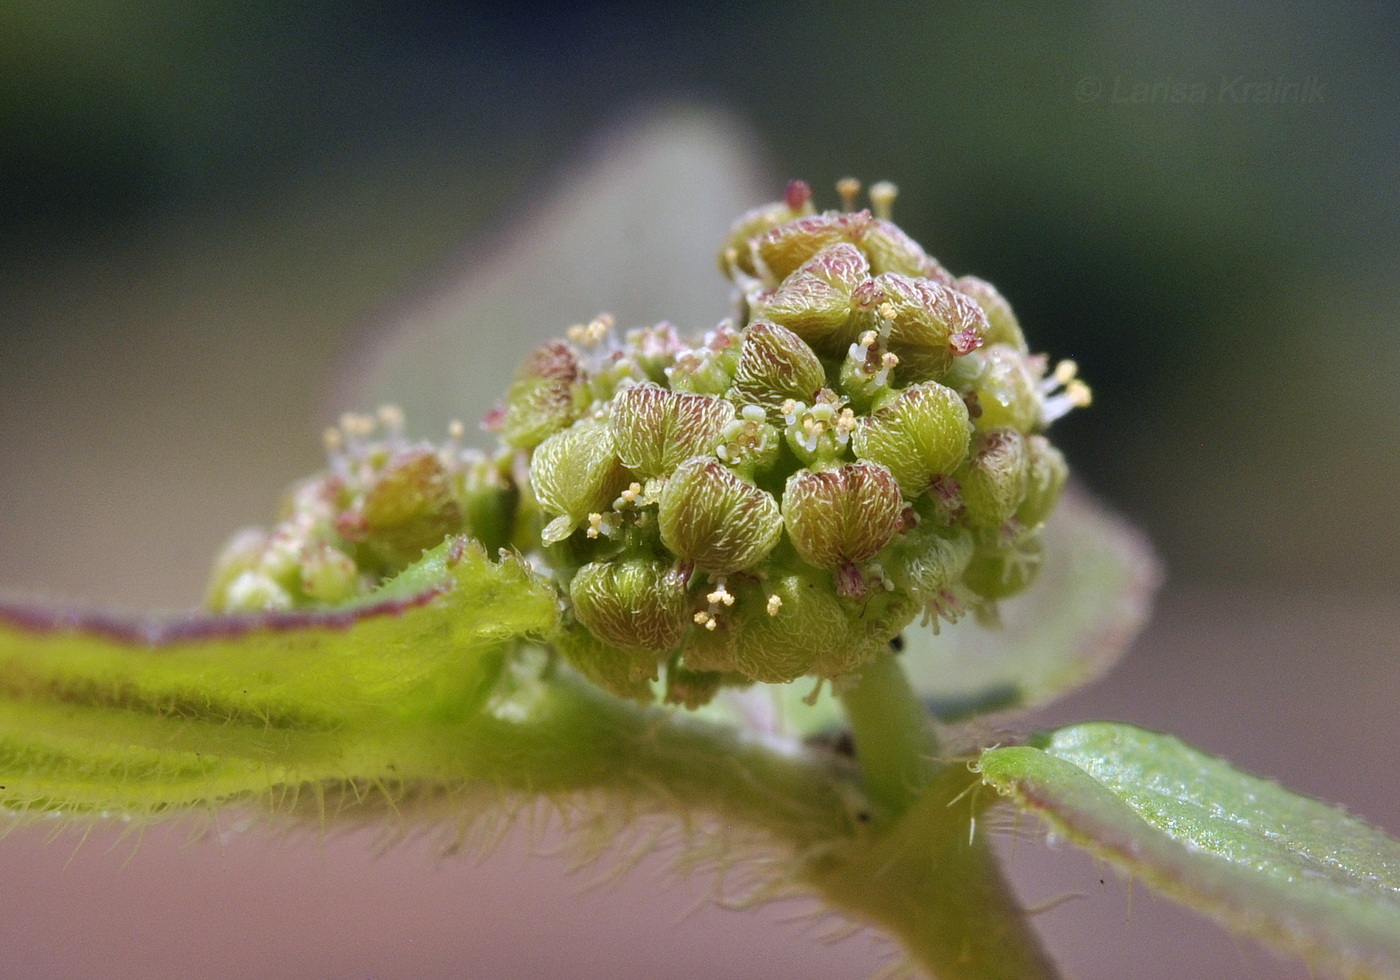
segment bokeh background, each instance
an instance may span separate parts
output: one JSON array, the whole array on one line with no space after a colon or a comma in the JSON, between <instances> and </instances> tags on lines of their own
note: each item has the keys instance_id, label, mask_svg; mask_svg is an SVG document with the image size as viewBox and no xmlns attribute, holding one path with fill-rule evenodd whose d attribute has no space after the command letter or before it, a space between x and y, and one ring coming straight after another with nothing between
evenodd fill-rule
<instances>
[{"instance_id":1,"label":"bokeh background","mask_svg":"<svg viewBox=\"0 0 1400 980\"><path fill-rule=\"evenodd\" d=\"M1013 301L1035 346L1079 360L1097 403L1055 427L1083 479L1153 536L1170 575L1155 624L1112 678L1033 719L1042 724L1104 716L1162 728L1400 833L1400 595L1400 180L1400 9L1384 3L996 4L781 2L515 4L122 0L8 0L0 23L0 588L146 607L196 603L209 558L231 528L270 519L281 486L321 464L318 436L359 350L474 257L487 262L519 214L535 212L595 149L596 135L666 103L716 107L746 125L774 180L803 175L820 190L847 173L898 182L900 222L950 268L989 278ZM814 930L709 908L706 882L676 883L650 861L618 888L592 893L513 834L485 864L437 859L427 842L377 855L363 836L284 844L257 830L187 842L187 833L97 834L82 848L28 829L0 843L0 976L649 977L864 977L883 961L861 938L827 948ZM1080 893L1039 920L1072 976L1305 978L1307 973L1146 896L1070 853L1021 842L1014 869L1029 902Z\"/></svg>"}]
</instances>

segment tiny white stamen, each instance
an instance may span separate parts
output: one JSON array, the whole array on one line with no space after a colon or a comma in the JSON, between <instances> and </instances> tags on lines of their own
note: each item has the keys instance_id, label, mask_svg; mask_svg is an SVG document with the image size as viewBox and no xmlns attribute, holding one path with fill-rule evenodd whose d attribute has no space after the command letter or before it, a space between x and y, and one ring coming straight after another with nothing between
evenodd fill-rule
<instances>
[{"instance_id":1,"label":"tiny white stamen","mask_svg":"<svg viewBox=\"0 0 1400 980\"><path fill-rule=\"evenodd\" d=\"M886 220L891 220L893 205L898 193L896 185L888 181L880 181L870 187L868 193L876 217Z\"/></svg>"}]
</instances>

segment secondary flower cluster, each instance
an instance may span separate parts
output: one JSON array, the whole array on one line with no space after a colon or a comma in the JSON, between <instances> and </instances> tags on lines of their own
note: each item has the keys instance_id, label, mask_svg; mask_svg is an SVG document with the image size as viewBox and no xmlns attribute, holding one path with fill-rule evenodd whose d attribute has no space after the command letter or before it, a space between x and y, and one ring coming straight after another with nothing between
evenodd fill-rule
<instances>
[{"instance_id":1,"label":"secondary flower cluster","mask_svg":"<svg viewBox=\"0 0 1400 980\"><path fill-rule=\"evenodd\" d=\"M663 665L668 701L701 705L723 684L846 676L879 652L919 613L950 619L1026 588L1041 563L1040 531L1066 480L1066 462L1040 431L1089 394L1066 361L1047 378L1046 361L1030 354L1009 305L988 283L953 277L887 218L893 187L871 187L873 212L853 208L858 184L842 182L843 210L815 213L805 184L793 183L784 201L750 212L735 223L720 253L721 267L736 285L737 314L694 341L664 323L619 335L605 316L531 352L487 424L502 440L495 457L461 451L454 436L444 447L406 444L390 412L387 439L372 441L374 424L351 418L335 433L330 472L296 487L281 526L235 539L218 567L210 602L223 609L336 601L372 588L450 533L465 533L534 553L557 581L566 614L553 645L582 672L617 694L646 700Z\"/></svg>"}]
</instances>

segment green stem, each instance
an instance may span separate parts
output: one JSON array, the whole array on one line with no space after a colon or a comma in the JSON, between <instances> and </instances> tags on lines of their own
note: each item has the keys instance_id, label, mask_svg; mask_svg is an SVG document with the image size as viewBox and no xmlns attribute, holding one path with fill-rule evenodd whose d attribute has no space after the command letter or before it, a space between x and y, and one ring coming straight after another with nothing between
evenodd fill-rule
<instances>
[{"instance_id":1,"label":"green stem","mask_svg":"<svg viewBox=\"0 0 1400 980\"><path fill-rule=\"evenodd\" d=\"M1058 975L1012 893L986 840L975 833L976 818L992 801L979 795L979 780L962 765L940 763L930 719L894 656L887 656L864 668L859 684L843 695L870 800L880 811L869 835L814 862L807 875L833 906L894 934L927 975L944 980L1051 980Z\"/></svg>"},{"instance_id":2,"label":"green stem","mask_svg":"<svg viewBox=\"0 0 1400 980\"><path fill-rule=\"evenodd\" d=\"M851 726L868 798L889 818L897 817L918 799L939 769L937 742L928 713L911 687L900 663L893 655L887 654L862 668L859 681L840 695Z\"/></svg>"}]
</instances>

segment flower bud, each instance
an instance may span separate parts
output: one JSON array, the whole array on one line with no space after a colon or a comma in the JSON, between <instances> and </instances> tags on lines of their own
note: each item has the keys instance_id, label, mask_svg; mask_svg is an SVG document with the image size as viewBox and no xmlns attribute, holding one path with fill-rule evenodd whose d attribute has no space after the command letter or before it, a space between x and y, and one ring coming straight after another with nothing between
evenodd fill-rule
<instances>
[{"instance_id":1,"label":"flower bud","mask_svg":"<svg viewBox=\"0 0 1400 980\"><path fill-rule=\"evenodd\" d=\"M830 212L796 219L750 240L752 263L758 275L771 285L779 284L825 247L850 241L850 221L857 216Z\"/></svg>"},{"instance_id":2,"label":"flower bud","mask_svg":"<svg viewBox=\"0 0 1400 980\"><path fill-rule=\"evenodd\" d=\"M706 619L706 626L689 630L684 637L682 649L682 662L691 672L724 674L737 671L737 624L731 615L716 619Z\"/></svg>"},{"instance_id":3,"label":"flower bud","mask_svg":"<svg viewBox=\"0 0 1400 980\"><path fill-rule=\"evenodd\" d=\"M705 335L701 346L685 349L676 354L674 363L663 372L668 384L675 391L697 394L724 395L730 390L738 363L741 336L727 320Z\"/></svg>"},{"instance_id":4,"label":"flower bud","mask_svg":"<svg viewBox=\"0 0 1400 980\"><path fill-rule=\"evenodd\" d=\"M689 622L687 614L688 601L685 580L671 563L649 559L631 558L604 562L592 562L580 568L569 585L575 616L598 638L622 647L645 649L657 653L665 653L678 643Z\"/></svg>"},{"instance_id":5,"label":"flower bud","mask_svg":"<svg viewBox=\"0 0 1400 980\"><path fill-rule=\"evenodd\" d=\"M1025 497L1015 513L1016 519L1027 528L1034 529L1043 523L1049 516L1062 493L1068 477L1068 466L1062 453L1042 435L1036 434L1026 437L1026 445L1028 464L1027 488Z\"/></svg>"},{"instance_id":6,"label":"flower bud","mask_svg":"<svg viewBox=\"0 0 1400 980\"><path fill-rule=\"evenodd\" d=\"M390 458L366 491L356 510L358 542L393 572L419 559L424 551L438 545L447 536L461 531L463 523L461 508L454 495L452 484L440 458L434 450L425 447L402 450Z\"/></svg>"},{"instance_id":7,"label":"flower bud","mask_svg":"<svg viewBox=\"0 0 1400 980\"><path fill-rule=\"evenodd\" d=\"M972 534L967 529L942 526L927 517L895 540L881 557L881 565L889 578L897 587L906 591L921 604L933 602L944 592L954 588L962 577L973 555L974 543Z\"/></svg>"},{"instance_id":8,"label":"flower bud","mask_svg":"<svg viewBox=\"0 0 1400 980\"><path fill-rule=\"evenodd\" d=\"M772 323L759 321L750 324L747 329L734 379L732 397L741 403L752 403L776 412L788 398L813 403L816 394L826 383L825 372L817 356L796 333Z\"/></svg>"},{"instance_id":9,"label":"flower bud","mask_svg":"<svg viewBox=\"0 0 1400 980\"><path fill-rule=\"evenodd\" d=\"M1011 519L1027 493L1028 463L1025 438L1018 430L1002 428L979 434L975 451L953 475L960 488L965 517L970 527L997 528Z\"/></svg>"},{"instance_id":10,"label":"flower bud","mask_svg":"<svg viewBox=\"0 0 1400 980\"><path fill-rule=\"evenodd\" d=\"M974 276L963 276L953 282L954 288L975 301L985 314L988 322L986 340L988 344L999 343L1007 344L1026 354L1029 349L1018 321L1009 303L990 283Z\"/></svg>"},{"instance_id":11,"label":"flower bud","mask_svg":"<svg viewBox=\"0 0 1400 980\"><path fill-rule=\"evenodd\" d=\"M563 341L554 340L537 347L520 365L508 390L501 422L501 437L507 444L519 449L532 449L550 435L569 426L576 417L574 398L582 373L572 348Z\"/></svg>"},{"instance_id":12,"label":"flower bud","mask_svg":"<svg viewBox=\"0 0 1400 980\"><path fill-rule=\"evenodd\" d=\"M303 595L314 601L329 604L339 603L356 594L360 588L359 571L353 559L342 551L322 541L311 541L302 550L299 586Z\"/></svg>"},{"instance_id":13,"label":"flower bud","mask_svg":"<svg viewBox=\"0 0 1400 980\"><path fill-rule=\"evenodd\" d=\"M244 572L258 570L262 556L268 546L271 535L265 530L258 528L245 528L236 533L224 546L216 557L204 601L206 606L213 611L220 612L242 607L233 606L230 597L230 590L233 584Z\"/></svg>"},{"instance_id":14,"label":"flower bud","mask_svg":"<svg viewBox=\"0 0 1400 980\"><path fill-rule=\"evenodd\" d=\"M546 545L561 541L587 520L590 514L604 512L632 479L616 454L613 437L607 425L593 420L583 420L545 440L535 451L531 460L530 481L536 497L546 513L560 515L546 525L540 536Z\"/></svg>"},{"instance_id":15,"label":"flower bud","mask_svg":"<svg viewBox=\"0 0 1400 980\"><path fill-rule=\"evenodd\" d=\"M771 203L748 211L732 224L719 252L719 264L721 269L727 276L737 264L739 271L750 276L759 274L753 265L750 241L793 219L813 214L809 191L807 195L789 193L783 201Z\"/></svg>"},{"instance_id":16,"label":"flower bud","mask_svg":"<svg viewBox=\"0 0 1400 980\"><path fill-rule=\"evenodd\" d=\"M725 575L751 567L766 557L781 537L783 525L779 507L771 495L739 478L713 458L694 457L681 465L666 483L660 497L658 516L662 541L675 555L714 575Z\"/></svg>"},{"instance_id":17,"label":"flower bud","mask_svg":"<svg viewBox=\"0 0 1400 980\"><path fill-rule=\"evenodd\" d=\"M758 304L757 314L794 332L819 353L831 357L841 356L858 333L853 321L852 293L868 278L869 268L864 255L850 243L842 242L825 247L785 279L774 292Z\"/></svg>"},{"instance_id":18,"label":"flower bud","mask_svg":"<svg viewBox=\"0 0 1400 980\"><path fill-rule=\"evenodd\" d=\"M654 698L650 683L659 676L657 658L654 653L640 648L622 648L600 639L578 622L566 619L562 627L551 636L550 643L576 670L591 682L617 696L643 704L649 704Z\"/></svg>"},{"instance_id":19,"label":"flower bud","mask_svg":"<svg viewBox=\"0 0 1400 980\"><path fill-rule=\"evenodd\" d=\"M901 384L941 379L956 357L969 353L983 343L987 327L986 316L974 301L948 286L929 279L886 273L861 284L851 296L857 310L857 333L872 329L881 339L888 338L888 348L900 359L894 376Z\"/></svg>"},{"instance_id":20,"label":"flower bud","mask_svg":"<svg viewBox=\"0 0 1400 980\"><path fill-rule=\"evenodd\" d=\"M896 533L903 505L897 483L889 471L876 463L861 462L819 472L800 470L787 481L782 503L782 511L789 538L800 556L813 565L830 569L866 561L880 551Z\"/></svg>"},{"instance_id":21,"label":"flower bud","mask_svg":"<svg viewBox=\"0 0 1400 980\"><path fill-rule=\"evenodd\" d=\"M657 383L665 382L665 370L687 345L683 342L673 324L663 321L652 326L628 331L624 339L626 354L640 369L647 379Z\"/></svg>"},{"instance_id":22,"label":"flower bud","mask_svg":"<svg viewBox=\"0 0 1400 980\"><path fill-rule=\"evenodd\" d=\"M1009 598L1021 593L1035 581L1043 561L1043 544L1039 533L1022 533L1008 539L1002 534L991 535L995 540L979 541L963 577L964 583L981 598L991 600Z\"/></svg>"},{"instance_id":23,"label":"flower bud","mask_svg":"<svg viewBox=\"0 0 1400 980\"><path fill-rule=\"evenodd\" d=\"M956 392L936 382L926 382L906 389L877 409L873 415L861 418L852 436L857 457L879 463L893 474L904 497L912 501L925 492L934 477L952 473L966 456L970 437L970 427L966 405Z\"/></svg>"},{"instance_id":24,"label":"flower bud","mask_svg":"<svg viewBox=\"0 0 1400 980\"><path fill-rule=\"evenodd\" d=\"M520 497L519 488L503 468L509 464L509 459L492 460L479 455L474 458L468 456L458 477L458 497L462 505L464 530L483 545L488 554L496 554L499 548L508 546L514 533Z\"/></svg>"},{"instance_id":25,"label":"flower bud","mask_svg":"<svg viewBox=\"0 0 1400 980\"><path fill-rule=\"evenodd\" d=\"M814 469L826 469L833 465L846 454L856 422L853 411L846 407L842 399L828 388L817 393L816 402L809 407L805 402L788 400L781 407L785 424L784 437L787 445L802 464Z\"/></svg>"},{"instance_id":26,"label":"flower bud","mask_svg":"<svg viewBox=\"0 0 1400 980\"><path fill-rule=\"evenodd\" d=\"M237 575L229 584L224 596L223 610L231 612L255 612L290 609L293 604L292 596L285 588L262 571L248 570Z\"/></svg>"},{"instance_id":27,"label":"flower bud","mask_svg":"<svg viewBox=\"0 0 1400 980\"><path fill-rule=\"evenodd\" d=\"M979 412L973 421L978 428L985 431L996 428L1014 428L1024 433L1039 426L1043 407L1040 380L1027 355L1006 344L993 344L971 355L967 360L980 359L981 368L971 387Z\"/></svg>"},{"instance_id":28,"label":"flower bud","mask_svg":"<svg viewBox=\"0 0 1400 980\"><path fill-rule=\"evenodd\" d=\"M736 419L728 424L721 433L719 444L715 448L715 455L735 472L751 482L760 471L768 470L777 462L781 448L782 436L779 430L766 422L767 412L757 405L746 405Z\"/></svg>"},{"instance_id":29,"label":"flower bud","mask_svg":"<svg viewBox=\"0 0 1400 980\"><path fill-rule=\"evenodd\" d=\"M926 278L945 283L953 281L951 275L916 242L895 224L882 218L871 218L857 242L868 259L872 274L895 273L906 276Z\"/></svg>"},{"instance_id":30,"label":"flower bud","mask_svg":"<svg viewBox=\"0 0 1400 980\"><path fill-rule=\"evenodd\" d=\"M694 710L709 703L719 691L724 681L724 674L713 671L695 671L678 664L673 664L667 668L666 680L665 703L681 705L690 710Z\"/></svg>"},{"instance_id":31,"label":"flower bud","mask_svg":"<svg viewBox=\"0 0 1400 980\"><path fill-rule=\"evenodd\" d=\"M619 458L642 479L668 477L682 461L693 456L708 455L716 446L724 429L735 417L734 407L728 401L714 396L675 392L650 383L626 387L616 395L609 420Z\"/></svg>"},{"instance_id":32,"label":"flower bud","mask_svg":"<svg viewBox=\"0 0 1400 980\"><path fill-rule=\"evenodd\" d=\"M768 683L785 683L807 674L818 660L839 651L849 651L853 644L853 635L847 615L826 574L797 574L780 575L766 582L766 593L756 589L743 591L736 611L735 640L735 664L738 671L753 680Z\"/></svg>"}]
</instances>

